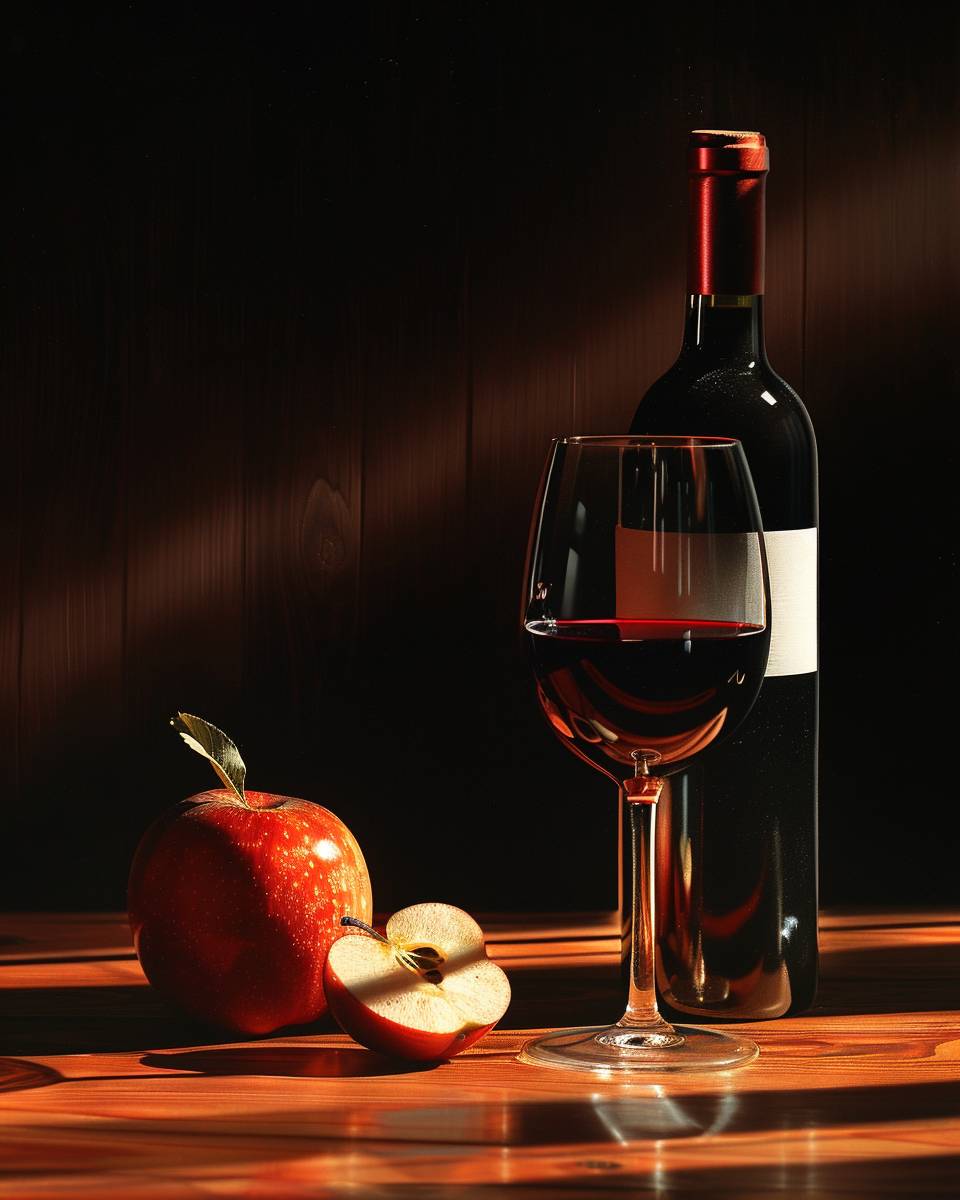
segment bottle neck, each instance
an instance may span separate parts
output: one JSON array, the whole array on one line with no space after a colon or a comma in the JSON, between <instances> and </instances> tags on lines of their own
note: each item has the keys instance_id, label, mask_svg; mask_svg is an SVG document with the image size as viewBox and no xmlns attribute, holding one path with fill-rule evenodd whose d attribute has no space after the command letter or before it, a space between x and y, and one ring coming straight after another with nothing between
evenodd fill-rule
<instances>
[{"instance_id":1,"label":"bottle neck","mask_svg":"<svg viewBox=\"0 0 960 1200\"><path fill-rule=\"evenodd\" d=\"M758 294L746 295L714 295L688 294L682 351L685 356L695 356L704 363L715 361L742 361L747 365L766 361L763 330L763 296Z\"/></svg>"},{"instance_id":2,"label":"bottle neck","mask_svg":"<svg viewBox=\"0 0 960 1200\"><path fill-rule=\"evenodd\" d=\"M689 177L688 272L688 293L702 295L758 295L764 293L765 259L765 202L766 172L732 171L720 174L691 173Z\"/></svg>"},{"instance_id":3,"label":"bottle neck","mask_svg":"<svg viewBox=\"0 0 960 1200\"><path fill-rule=\"evenodd\" d=\"M717 359L760 362L764 357L762 314L765 256L765 195L768 159L765 141L761 134L724 131L693 131L688 159L689 185L688 300L683 349L685 354L696 354L700 360Z\"/></svg>"}]
</instances>

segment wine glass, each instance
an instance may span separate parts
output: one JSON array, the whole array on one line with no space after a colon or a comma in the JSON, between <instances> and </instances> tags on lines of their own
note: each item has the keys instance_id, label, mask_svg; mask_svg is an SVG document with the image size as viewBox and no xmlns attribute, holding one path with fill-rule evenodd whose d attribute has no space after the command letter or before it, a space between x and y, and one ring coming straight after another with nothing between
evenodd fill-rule
<instances>
[{"instance_id":1,"label":"wine glass","mask_svg":"<svg viewBox=\"0 0 960 1200\"><path fill-rule=\"evenodd\" d=\"M525 1044L521 1058L535 1064L603 1071L728 1069L751 1061L760 1052L754 1043L738 1035L671 1025L658 1013L655 990L654 847L656 806L664 778L731 734L751 709L764 675L770 638L769 584L758 505L742 445L733 438L681 436L561 437L552 443L533 520L526 573L524 622L541 706L556 735L576 754L622 787L632 846L633 905L629 999L624 1016L612 1026L559 1030Z\"/></svg>"}]
</instances>

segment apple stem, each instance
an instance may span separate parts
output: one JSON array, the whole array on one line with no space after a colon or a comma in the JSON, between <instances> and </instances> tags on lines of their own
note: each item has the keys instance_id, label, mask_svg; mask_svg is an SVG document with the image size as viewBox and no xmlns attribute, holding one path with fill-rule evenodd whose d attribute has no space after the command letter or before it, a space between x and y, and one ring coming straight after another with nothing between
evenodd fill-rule
<instances>
[{"instance_id":1,"label":"apple stem","mask_svg":"<svg viewBox=\"0 0 960 1200\"><path fill-rule=\"evenodd\" d=\"M389 939L365 922L357 918L350 916L343 916L340 922L341 926L346 926L358 928L380 941L386 944L390 944Z\"/></svg>"}]
</instances>

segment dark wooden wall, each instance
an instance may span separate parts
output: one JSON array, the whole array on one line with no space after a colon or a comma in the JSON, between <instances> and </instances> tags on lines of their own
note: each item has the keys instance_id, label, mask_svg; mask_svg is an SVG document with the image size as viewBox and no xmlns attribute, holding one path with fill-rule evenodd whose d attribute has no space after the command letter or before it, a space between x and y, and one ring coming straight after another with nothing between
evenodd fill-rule
<instances>
[{"instance_id":1,"label":"dark wooden wall","mask_svg":"<svg viewBox=\"0 0 960 1200\"><path fill-rule=\"evenodd\" d=\"M601 907L612 894L614 803L607 783L565 754L541 723L517 640L520 577L531 499L551 435L624 430L645 387L675 356L683 301L685 132L696 126L762 128L771 143L768 339L772 362L805 396L821 440L823 524L823 897L828 902L956 899L952 706L937 695L953 623L955 442L944 423L956 401L957 23L929 4L889 19L874 4L792 12L762 4L647 6L462 3L233 8L156 5L33 8L4 28L4 223L0 570L1 904L15 907L121 906L128 860L142 828L167 805L212 780L164 724L177 707L204 714L233 733L247 758L251 786L302 795L329 805L353 827L369 858L379 908L435 897L482 909Z\"/></svg>"}]
</instances>

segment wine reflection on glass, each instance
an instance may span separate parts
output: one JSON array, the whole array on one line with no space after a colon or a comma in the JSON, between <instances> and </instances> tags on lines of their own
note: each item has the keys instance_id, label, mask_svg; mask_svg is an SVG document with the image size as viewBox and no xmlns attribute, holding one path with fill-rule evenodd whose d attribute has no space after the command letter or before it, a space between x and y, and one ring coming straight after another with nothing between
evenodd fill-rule
<instances>
[{"instance_id":1,"label":"wine reflection on glass","mask_svg":"<svg viewBox=\"0 0 960 1200\"><path fill-rule=\"evenodd\" d=\"M630 986L626 1012L615 1025L556 1031L526 1044L520 1057L536 1064L599 1071L672 1071L726 1069L750 1062L759 1052L754 1043L737 1035L671 1025L658 1013L654 979L654 838L656 806L665 778L731 734L750 710L763 680L770 639L769 585L758 506L743 448L736 439L686 436L562 437L552 443L534 516L526 571L524 624L541 707L558 737L578 756L610 777L622 789L630 827L633 890Z\"/></svg>"}]
</instances>

